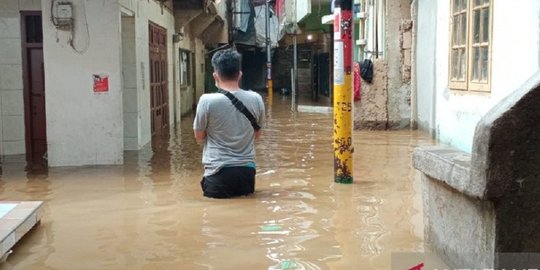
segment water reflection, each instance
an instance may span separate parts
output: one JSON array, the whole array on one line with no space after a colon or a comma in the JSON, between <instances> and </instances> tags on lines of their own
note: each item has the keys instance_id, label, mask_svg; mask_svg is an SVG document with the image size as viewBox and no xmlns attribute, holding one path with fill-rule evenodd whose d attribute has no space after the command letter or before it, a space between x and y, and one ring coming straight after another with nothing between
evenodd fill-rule
<instances>
[{"instance_id":1,"label":"water reflection","mask_svg":"<svg viewBox=\"0 0 540 270\"><path fill-rule=\"evenodd\" d=\"M262 140L257 145L258 171L256 193L248 197L229 200L215 200L202 198L199 183L203 171L200 162L202 148L193 141L190 117L184 118L177 130L173 130L170 137L139 151L125 152L125 166L110 166L49 169L46 174L27 174L22 163L4 161L0 181L1 200L46 200L43 224L25 238L2 267L6 269L389 269L391 251L423 251L422 214L419 181L410 164L412 148L419 144L431 144L430 140L416 133L404 132L355 132L355 183L351 185L334 185L331 141L332 115L291 112L289 99L274 98Z\"/></svg>"}]
</instances>

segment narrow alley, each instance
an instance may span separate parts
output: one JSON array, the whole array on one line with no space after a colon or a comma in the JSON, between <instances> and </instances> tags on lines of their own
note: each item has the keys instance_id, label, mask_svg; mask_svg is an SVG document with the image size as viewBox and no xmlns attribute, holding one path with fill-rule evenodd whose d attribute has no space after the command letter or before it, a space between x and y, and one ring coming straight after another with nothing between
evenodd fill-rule
<instances>
[{"instance_id":1,"label":"narrow alley","mask_svg":"<svg viewBox=\"0 0 540 270\"><path fill-rule=\"evenodd\" d=\"M0 270L158 270L331 269L336 270L539 269L540 263L540 67L540 0L477 0L0 0ZM224 200L209 199L223 195L251 195ZM231 193L212 188L222 186L236 190ZM261 138L253 144L263 126Z\"/></svg>"},{"instance_id":2,"label":"narrow alley","mask_svg":"<svg viewBox=\"0 0 540 270\"><path fill-rule=\"evenodd\" d=\"M268 112L268 124L263 137L257 144L258 173L255 196L229 200L215 200L202 197L199 184L202 173L201 150L192 137L191 117L184 118L174 136L154 154L149 146L140 151L126 152L124 166L51 168L46 172L24 173L24 160L6 159L0 177L0 199L43 200L45 204L40 229L31 231L18 245L1 269L314 269L389 269L391 252L423 252L422 206L419 175L411 166L411 153L416 146L433 144L431 139L416 132L359 131L354 133L356 166L354 170L356 177L353 186L334 184L332 166L332 114L301 113L288 110L289 100L278 97Z\"/></svg>"}]
</instances>

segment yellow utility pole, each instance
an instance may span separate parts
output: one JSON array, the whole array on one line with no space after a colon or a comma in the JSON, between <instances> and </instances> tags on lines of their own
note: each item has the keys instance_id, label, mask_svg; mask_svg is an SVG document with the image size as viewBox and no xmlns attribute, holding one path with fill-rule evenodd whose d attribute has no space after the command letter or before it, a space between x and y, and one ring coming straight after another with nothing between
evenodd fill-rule
<instances>
[{"instance_id":1,"label":"yellow utility pole","mask_svg":"<svg viewBox=\"0 0 540 270\"><path fill-rule=\"evenodd\" d=\"M352 122L353 106L352 83L352 42L353 28L352 5L353 0L336 0L334 11L334 92L333 96L334 100L334 131L333 136L334 158L334 170L335 182L340 183L353 183L353 154L354 150L352 140L353 120Z\"/></svg>"}]
</instances>

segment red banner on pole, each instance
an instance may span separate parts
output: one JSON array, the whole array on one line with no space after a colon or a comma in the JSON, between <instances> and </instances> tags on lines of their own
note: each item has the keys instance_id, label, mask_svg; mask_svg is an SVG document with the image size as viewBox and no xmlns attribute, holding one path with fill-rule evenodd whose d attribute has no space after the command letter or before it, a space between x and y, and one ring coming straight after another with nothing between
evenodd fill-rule
<instances>
[{"instance_id":1,"label":"red banner on pole","mask_svg":"<svg viewBox=\"0 0 540 270\"><path fill-rule=\"evenodd\" d=\"M344 69L346 74L351 74L352 68L352 29L353 25L352 16L352 10L342 10L341 13L341 34L341 39L343 40L344 50Z\"/></svg>"}]
</instances>

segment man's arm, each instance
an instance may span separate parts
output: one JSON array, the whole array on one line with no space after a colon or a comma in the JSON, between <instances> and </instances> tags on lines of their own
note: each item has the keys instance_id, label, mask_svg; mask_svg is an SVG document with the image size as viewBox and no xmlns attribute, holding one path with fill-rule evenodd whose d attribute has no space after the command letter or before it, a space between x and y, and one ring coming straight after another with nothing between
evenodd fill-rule
<instances>
[{"instance_id":1,"label":"man's arm","mask_svg":"<svg viewBox=\"0 0 540 270\"><path fill-rule=\"evenodd\" d=\"M198 131L194 130L194 135L197 143L199 144L203 144L206 138L206 131Z\"/></svg>"},{"instance_id":2,"label":"man's arm","mask_svg":"<svg viewBox=\"0 0 540 270\"><path fill-rule=\"evenodd\" d=\"M255 140L260 139L260 138L262 135L262 129L264 126L266 121L265 116L265 105L263 100L261 96L259 94L258 98L259 106L259 116L257 120L258 123L261 128L260 130L256 131L255 132Z\"/></svg>"},{"instance_id":3,"label":"man's arm","mask_svg":"<svg viewBox=\"0 0 540 270\"><path fill-rule=\"evenodd\" d=\"M207 125L207 108L205 96L203 95L200 99L197 106L196 113L193 124L194 136L198 144L203 144L205 140L207 135L206 131Z\"/></svg>"}]
</instances>

